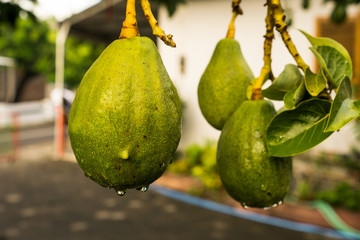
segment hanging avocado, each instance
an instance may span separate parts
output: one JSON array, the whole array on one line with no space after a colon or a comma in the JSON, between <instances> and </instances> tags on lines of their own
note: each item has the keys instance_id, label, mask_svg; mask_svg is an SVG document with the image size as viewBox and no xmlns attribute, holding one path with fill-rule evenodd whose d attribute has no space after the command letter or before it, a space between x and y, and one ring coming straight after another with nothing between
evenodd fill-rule
<instances>
[{"instance_id":1,"label":"hanging avocado","mask_svg":"<svg viewBox=\"0 0 360 240\"><path fill-rule=\"evenodd\" d=\"M198 97L199 105L203 115L210 125L219 130L222 129L226 121L234 112L246 98L246 91L250 81L254 78L253 74L242 54L238 41L231 38L226 38L219 41L216 47L211 59L200 80L198 88Z\"/></svg>"},{"instance_id":2,"label":"hanging avocado","mask_svg":"<svg viewBox=\"0 0 360 240\"><path fill-rule=\"evenodd\" d=\"M118 39L109 45L94 63L85 75L80 85L70 112L69 123L69 133L72 147L77 160L86 175L96 182L103 186L114 189L122 196L127 189L136 188L145 191L150 184L162 175L171 161L179 143L181 132L181 109L180 100L165 68L155 45L149 38L136 36L131 38Z\"/></svg>"}]
</instances>

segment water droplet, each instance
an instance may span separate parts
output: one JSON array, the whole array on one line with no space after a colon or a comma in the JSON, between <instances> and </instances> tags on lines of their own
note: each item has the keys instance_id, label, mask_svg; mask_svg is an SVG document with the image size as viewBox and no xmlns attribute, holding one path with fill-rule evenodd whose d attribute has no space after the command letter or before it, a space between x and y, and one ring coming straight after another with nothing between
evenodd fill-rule
<instances>
[{"instance_id":1,"label":"water droplet","mask_svg":"<svg viewBox=\"0 0 360 240\"><path fill-rule=\"evenodd\" d=\"M278 205L279 204L275 203L271 206L274 208L278 207Z\"/></svg>"},{"instance_id":2,"label":"water droplet","mask_svg":"<svg viewBox=\"0 0 360 240\"><path fill-rule=\"evenodd\" d=\"M264 207L263 210L268 210L272 207Z\"/></svg>"},{"instance_id":3,"label":"water droplet","mask_svg":"<svg viewBox=\"0 0 360 240\"><path fill-rule=\"evenodd\" d=\"M241 204L244 209L248 209L250 207L245 204L247 203L241 203Z\"/></svg>"},{"instance_id":4,"label":"water droplet","mask_svg":"<svg viewBox=\"0 0 360 240\"><path fill-rule=\"evenodd\" d=\"M119 196L124 196L126 193L126 191L120 190L118 190L117 193Z\"/></svg>"},{"instance_id":5,"label":"water droplet","mask_svg":"<svg viewBox=\"0 0 360 240\"><path fill-rule=\"evenodd\" d=\"M279 207L280 206L283 204L283 201L280 201L277 203Z\"/></svg>"},{"instance_id":6,"label":"water droplet","mask_svg":"<svg viewBox=\"0 0 360 240\"><path fill-rule=\"evenodd\" d=\"M141 188L140 191L142 192L146 192L148 189L149 188L145 186Z\"/></svg>"}]
</instances>

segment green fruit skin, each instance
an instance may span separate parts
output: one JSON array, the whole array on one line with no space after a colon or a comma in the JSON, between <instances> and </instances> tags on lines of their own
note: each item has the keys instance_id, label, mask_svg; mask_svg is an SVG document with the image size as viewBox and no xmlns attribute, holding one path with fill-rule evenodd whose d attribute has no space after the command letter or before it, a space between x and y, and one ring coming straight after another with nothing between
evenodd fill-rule
<instances>
[{"instance_id":1,"label":"green fruit skin","mask_svg":"<svg viewBox=\"0 0 360 240\"><path fill-rule=\"evenodd\" d=\"M155 45L148 37L134 37L129 39L118 39L111 43L103 52L86 73L80 85L70 112L69 123L69 132L72 148L79 164L87 176L103 186L113 188L118 191L123 191L127 189L146 187L162 175L171 161L179 143L181 132L181 108L180 101L175 88L170 79Z\"/></svg>"},{"instance_id":2,"label":"green fruit skin","mask_svg":"<svg viewBox=\"0 0 360 240\"><path fill-rule=\"evenodd\" d=\"M270 157L268 152L266 142L266 130L269 123L276 113L272 103L266 100L250 101L244 102L236 111L226 123L222 131L218 144L217 163L219 174L225 188L230 195L244 206L262 208L269 207L282 201L288 192L290 183L292 176L292 160L290 157L286 158Z\"/></svg>"},{"instance_id":3,"label":"green fruit skin","mask_svg":"<svg viewBox=\"0 0 360 240\"><path fill-rule=\"evenodd\" d=\"M254 78L253 74L242 54L238 41L228 38L226 38L219 41L215 49L210 61L203 74L200 80L198 88L198 100L201 111L203 115L210 125L219 130L222 129L226 121L235 111L242 102L246 100L246 91L250 81Z\"/></svg>"}]
</instances>

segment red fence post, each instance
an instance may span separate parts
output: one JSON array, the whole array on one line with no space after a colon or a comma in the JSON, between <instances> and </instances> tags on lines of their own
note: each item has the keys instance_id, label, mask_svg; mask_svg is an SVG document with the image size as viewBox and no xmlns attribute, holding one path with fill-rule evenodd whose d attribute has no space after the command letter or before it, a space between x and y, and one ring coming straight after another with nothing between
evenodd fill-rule
<instances>
[{"instance_id":1,"label":"red fence post","mask_svg":"<svg viewBox=\"0 0 360 240\"><path fill-rule=\"evenodd\" d=\"M57 113L56 130L56 156L58 159L62 159L64 155L65 149L65 116L64 111L62 105L57 105L59 106L56 106Z\"/></svg>"}]
</instances>

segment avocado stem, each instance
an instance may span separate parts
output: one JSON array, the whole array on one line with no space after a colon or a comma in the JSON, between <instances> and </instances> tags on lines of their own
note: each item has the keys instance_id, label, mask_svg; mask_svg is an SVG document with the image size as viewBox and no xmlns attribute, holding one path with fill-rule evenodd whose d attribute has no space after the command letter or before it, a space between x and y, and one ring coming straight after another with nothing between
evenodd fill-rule
<instances>
[{"instance_id":1,"label":"avocado stem","mask_svg":"<svg viewBox=\"0 0 360 240\"><path fill-rule=\"evenodd\" d=\"M140 4L142 8L146 18L148 21L153 31L153 35L155 35L159 37L165 44L170 46L172 47L176 47L176 45L172 38L173 38L173 35L170 34L166 35L163 29L160 28L158 22L152 13L150 4L148 0L140 0Z\"/></svg>"},{"instance_id":2,"label":"avocado stem","mask_svg":"<svg viewBox=\"0 0 360 240\"><path fill-rule=\"evenodd\" d=\"M127 38L131 38L136 36L140 36L139 31L137 26L136 13L135 4L135 0L127 0L126 13L126 17L123 23L123 26L121 30L120 37L119 36L120 39Z\"/></svg>"},{"instance_id":3,"label":"avocado stem","mask_svg":"<svg viewBox=\"0 0 360 240\"><path fill-rule=\"evenodd\" d=\"M227 33L226 38L229 38L234 39L235 35L235 24L234 26L235 20L238 14L235 12L233 12L231 21L230 22Z\"/></svg>"},{"instance_id":4,"label":"avocado stem","mask_svg":"<svg viewBox=\"0 0 360 240\"><path fill-rule=\"evenodd\" d=\"M279 32L285 45L292 56L296 62L298 67L301 68L304 73L305 73L307 68L309 68L309 66L305 63L300 55L297 50L287 30L287 26L285 22L286 17L284 13L284 11L281 5L280 0L271 0L271 6L274 12L273 18L274 18L276 30Z\"/></svg>"},{"instance_id":5,"label":"avocado stem","mask_svg":"<svg viewBox=\"0 0 360 240\"><path fill-rule=\"evenodd\" d=\"M261 93L261 89L264 82L268 79L272 79L272 73L271 64L272 60L271 58L272 44L274 37L274 28L275 24L273 14L274 16L274 12L269 0L267 0L267 14L265 19L266 27L266 32L264 36L265 40L264 41L264 54L263 58L264 64L261 70L260 75L255 81L251 87L252 87L252 94L251 99L254 100L258 100L263 99L263 97Z\"/></svg>"},{"instance_id":6,"label":"avocado stem","mask_svg":"<svg viewBox=\"0 0 360 240\"><path fill-rule=\"evenodd\" d=\"M243 13L242 9L240 8L240 4L241 0L233 0L232 3L232 16L228 29L227 33L226 38L230 38L234 39L235 35L235 22L236 18L238 15L242 15Z\"/></svg>"}]
</instances>

